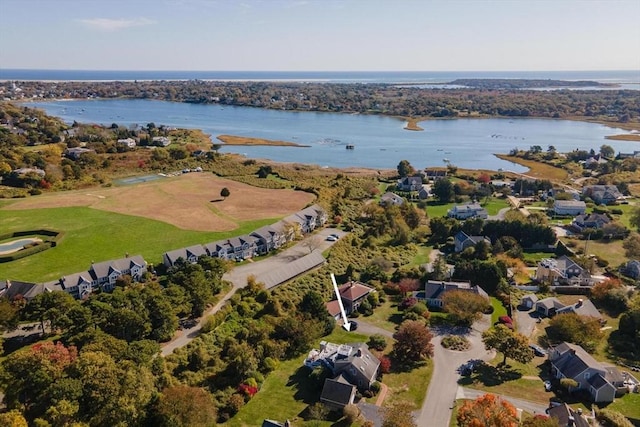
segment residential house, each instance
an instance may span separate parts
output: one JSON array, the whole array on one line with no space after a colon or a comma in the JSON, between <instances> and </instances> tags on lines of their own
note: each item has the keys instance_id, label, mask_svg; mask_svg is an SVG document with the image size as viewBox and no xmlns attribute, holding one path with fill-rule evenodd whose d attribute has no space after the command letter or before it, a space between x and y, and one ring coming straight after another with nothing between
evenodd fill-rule
<instances>
[{"instance_id":1,"label":"residential house","mask_svg":"<svg viewBox=\"0 0 640 427\"><path fill-rule=\"evenodd\" d=\"M420 200L424 200L428 198L430 194L430 187L427 185L422 185L422 186L418 191L418 197Z\"/></svg>"},{"instance_id":2,"label":"residential house","mask_svg":"<svg viewBox=\"0 0 640 427\"><path fill-rule=\"evenodd\" d=\"M568 378L574 379L579 385L574 390L585 390L590 394L594 402L613 402L618 390L623 388L624 379L621 373L614 367L606 367L601 363L597 361L580 346L564 342L550 350L549 357L552 373L557 379Z\"/></svg>"},{"instance_id":3,"label":"residential house","mask_svg":"<svg viewBox=\"0 0 640 427\"><path fill-rule=\"evenodd\" d=\"M232 249L229 244L227 240L223 240L219 241L213 242L203 245L208 256L211 257L225 259L231 259L232 253Z\"/></svg>"},{"instance_id":4,"label":"residential house","mask_svg":"<svg viewBox=\"0 0 640 427\"><path fill-rule=\"evenodd\" d=\"M136 141L132 138L129 137L129 138L122 139L118 139L117 142L120 145L124 146L128 148L135 148L136 146Z\"/></svg>"},{"instance_id":5,"label":"residential house","mask_svg":"<svg viewBox=\"0 0 640 427\"><path fill-rule=\"evenodd\" d=\"M353 404L357 391L357 387L349 383L342 374L334 379L328 378L325 381L320 397L320 401L332 409L339 410L350 404Z\"/></svg>"},{"instance_id":6,"label":"residential house","mask_svg":"<svg viewBox=\"0 0 640 427\"><path fill-rule=\"evenodd\" d=\"M566 306L555 297L548 297L543 299L536 302L535 304L535 308L538 313L547 317L553 317L559 309L561 309Z\"/></svg>"},{"instance_id":7,"label":"residential house","mask_svg":"<svg viewBox=\"0 0 640 427\"><path fill-rule=\"evenodd\" d=\"M208 255L206 249L201 245L195 245L185 248L178 249L171 251L167 252L163 254L163 261L164 265L168 268L172 267L176 262L177 260L181 258L186 261L192 263L196 263L199 257Z\"/></svg>"},{"instance_id":8,"label":"residential house","mask_svg":"<svg viewBox=\"0 0 640 427\"><path fill-rule=\"evenodd\" d=\"M432 280L428 280L425 285L425 296L424 296L427 306L432 307L443 307L444 303L442 297L447 292L460 290L475 293L488 299L489 297L487 293L482 288L477 285L473 286L468 282L437 281Z\"/></svg>"},{"instance_id":9,"label":"residential house","mask_svg":"<svg viewBox=\"0 0 640 427\"><path fill-rule=\"evenodd\" d=\"M250 235L257 239L256 244L256 248L259 254L265 254L280 247L286 241L284 226L281 222L275 224L262 227L252 232Z\"/></svg>"},{"instance_id":10,"label":"residential house","mask_svg":"<svg viewBox=\"0 0 640 427\"><path fill-rule=\"evenodd\" d=\"M320 206L315 204L300 211L296 215L303 219L302 231L306 234L312 232L315 228L324 226L328 218L326 211Z\"/></svg>"},{"instance_id":11,"label":"residential house","mask_svg":"<svg viewBox=\"0 0 640 427\"><path fill-rule=\"evenodd\" d=\"M325 305L328 312L330 316L331 316L336 320L340 320L342 316L340 307L339 300L335 299L337 300L332 300L326 303Z\"/></svg>"},{"instance_id":12,"label":"residential house","mask_svg":"<svg viewBox=\"0 0 640 427\"><path fill-rule=\"evenodd\" d=\"M492 244L489 238L484 236L470 236L463 232L464 231L459 231L454 237L454 251L457 253L464 251L467 247L475 247L479 242L483 241L490 245Z\"/></svg>"},{"instance_id":13,"label":"residential house","mask_svg":"<svg viewBox=\"0 0 640 427\"><path fill-rule=\"evenodd\" d=\"M604 164L608 162L608 160L601 155L600 154L596 154L596 155L590 157L585 160L583 164L585 168L592 169L596 169L599 165Z\"/></svg>"},{"instance_id":14,"label":"residential house","mask_svg":"<svg viewBox=\"0 0 640 427\"><path fill-rule=\"evenodd\" d=\"M226 253L231 255L231 259L238 260L242 260L251 258L257 254L257 246L258 238L247 235L241 235L243 236L234 237L227 240L227 243L231 251Z\"/></svg>"},{"instance_id":15,"label":"residential house","mask_svg":"<svg viewBox=\"0 0 640 427\"><path fill-rule=\"evenodd\" d=\"M88 153L95 153L95 151L96 150L79 147L75 147L71 148L67 148L64 152L64 155L68 158L75 160L78 160L83 154Z\"/></svg>"},{"instance_id":16,"label":"residential house","mask_svg":"<svg viewBox=\"0 0 640 427\"><path fill-rule=\"evenodd\" d=\"M571 304L563 307L556 310L556 314L570 313L574 313L580 316L588 317L592 317L600 321L600 322L604 322L604 318L599 311L592 302L588 299L579 299L579 301L574 304Z\"/></svg>"},{"instance_id":17,"label":"residential house","mask_svg":"<svg viewBox=\"0 0 640 427\"><path fill-rule=\"evenodd\" d=\"M337 344L322 341L319 349L313 349L305 360L303 364L311 369L323 365L331 371L333 379L327 377L321 394L328 403L336 408L341 408L352 402L351 393L355 393L355 388L367 391L376 380L380 363L378 359L370 353L367 345L363 343ZM350 385L354 388L349 388L346 384Z\"/></svg>"},{"instance_id":18,"label":"residential house","mask_svg":"<svg viewBox=\"0 0 640 427\"><path fill-rule=\"evenodd\" d=\"M85 272L75 273L61 277L57 283L58 284L57 289L67 292L77 299L86 299L93 291L95 279L94 279L89 271L83 271ZM56 282L51 283L55 286Z\"/></svg>"},{"instance_id":19,"label":"residential house","mask_svg":"<svg viewBox=\"0 0 640 427\"><path fill-rule=\"evenodd\" d=\"M572 222L571 227L580 232L586 229L600 229L611 222L610 218L606 214L594 213L589 214L582 214L577 216Z\"/></svg>"},{"instance_id":20,"label":"residential house","mask_svg":"<svg viewBox=\"0 0 640 427\"><path fill-rule=\"evenodd\" d=\"M448 211L447 216L453 218L460 220L471 218L476 218L487 219L488 215L487 211L481 207L479 203L469 203L462 205L456 205Z\"/></svg>"},{"instance_id":21,"label":"residential house","mask_svg":"<svg viewBox=\"0 0 640 427\"><path fill-rule=\"evenodd\" d=\"M152 138L152 144L158 146L166 147L171 144L171 142L170 138L163 136L157 136Z\"/></svg>"},{"instance_id":22,"label":"residential house","mask_svg":"<svg viewBox=\"0 0 640 427\"><path fill-rule=\"evenodd\" d=\"M521 306L526 308L528 309L532 309L539 300L537 296L534 294L528 294L524 296L523 296L521 300Z\"/></svg>"},{"instance_id":23,"label":"residential house","mask_svg":"<svg viewBox=\"0 0 640 427\"><path fill-rule=\"evenodd\" d=\"M375 289L363 283L356 281L349 281L338 288L346 313L349 314L358 309L363 300L367 298L369 294L377 291Z\"/></svg>"},{"instance_id":24,"label":"residential house","mask_svg":"<svg viewBox=\"0 0 640 427\"><path fill-rule=\"evenodd\" d=\"M574 200L555 200L552 210L555 215L570 216L583 215L586 211L586 205L584 201Z\"/></svg>"},{"instance_id":25,"label":"residential house","mask_svg":"<svg viewBox=\"0 0 640 427\"><path fill-rule=\"evenodd\" d=\"M628 158L640 158L640 151L633 151L633 153L625 153L619 152L617 159L620 160Z\"/></svg>"},{"instance_id":26,"label":"residential house","mask_svg":"<svg viewBox=\"0 0 640 427\"><path fill-rule=\"evenodd\" d=\"M36 296L45 291L44 285L33 283L6 279L8 280L0 280L0 296L8 299L11 301L18 300L23 298L28 301L32 299Z\"/></svg>"},{"instance_id":27,"label":"residential house","mask_svg":"<svg viewBox=\"0 0 640 427\"><path fill-rule=\"evenodd\" d=\"M435 180L446 178L448 173L447 169L425 169L425 175L428 180L433 181L437 181Z\"/></svg>"},{"instance_id":28,"label":"residential house","mask_svg":"<svg viewBox=\"0 0 640 427\"><path fill-rule=\"evenodd\" d=\"M593 185L589 186L585 186L583 189L583 195L592 199L595 203L600 204L610 204L614 203L618 200L623 199L623 195L622 194L615 185Z\"/></svg>"},{"instance_id":29,"label":"residential house","mask_svg":"<svg viewBox=\"0 0 640 427\"><path fill-rule=\"evenodd\" d=\"M379 204L383 206L399 206L403 204L404 204L405 199L396 194L391 192L386 192L381 196Z\"/></svg>"},{"instance_id":30,"label":"residential house","mask_svg":"<svg viewBox=\"0 0 640 427\"><path fill-rule=\"evenodd\" d=\"M546 410L549 417L557 420L560 427L591 427L591 425L588 421L582 414L581 408L575 411L565 403L548 409Z\"/></svg>"},{"instance_id":31,"label":"residential house","mask_svg":"<svg viewBox=\"0 0 640 427\"><path fill-rule=\"evenodd\" d=\"M637 280L640 279L640 261L636 260L630 260L621 268L621 272L627 276L633 278Z\"/></svg>"},{"instance_id":32,"label":"residential house","mask_svg":"<svg viewBox=\"0 0 640 427\"><path fill-rule=\"evenodd\" d=\"M33 174L37 175L43 178L46 176L46 172L44 170L37 168L20 168L12 171L17 175L22 176L26 175Z\"/></svg>"},{"instance_id":33,"label":"residential house","mask_svg":"<svg viewBox=\"0 0 640 427\"><path fill-rule=\"evenodd\" d=\"M147 263L140 254L135 256L129 257L97 263L93 263L89 271L92 275L97 286L107 291L113 290L117 279L122 276L129 275L135 281L140 281L143 275L147 270Z\"/></svg>"},{"instance_id":34,"label":"residential house","mask_svg":"<svg viewBox=\"0 0 640 427\"><path fill-rule=\"evenodd\" d=\"M535 279L540 282L547 282L555 286L560 285L587 286L593 285L597 279L592 277L588 270L585 269L566 256L564 255L556 259L550 258L541 260L538 265L536 272Z\"/></svg>"},{"instance_id":35,"label":"residential house","mask_svg":"<svg viewBox=\"0 0 640 427\"><path fill-rule=\"evenodd\" d=\"M401 178L397 182L397 187L399 191L408 191L406 192L414 191L418 191L422 186L422 176L418 175L413 176L409 176Z\"/></svg>"}]
</instances>

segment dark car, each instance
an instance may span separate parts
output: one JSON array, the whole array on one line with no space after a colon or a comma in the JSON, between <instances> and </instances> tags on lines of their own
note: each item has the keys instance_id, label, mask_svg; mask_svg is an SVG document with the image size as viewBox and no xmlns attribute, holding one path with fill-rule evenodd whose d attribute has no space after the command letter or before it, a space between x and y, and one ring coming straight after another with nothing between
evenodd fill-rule
<instances>
[{"instance_id":1,"label":"dark car","mask_svg":"<svg viewBox=\"0 0 640 427\"><path fill-rule=\"evenodd\" d=\"M355 331L358 327L358 323L356 321L352 320L350 320L350 327L349 331Z\"/></svg>"},{"instance_id":2,"label":"dark car","mask_svg":"<svg viewBox=\"0 0 640 427\"><path fill-rule=\"evenodd\" d=\"M540 356L541 357L546 355L548 353L543 348L539 346L534 344L530 344L529 346L533 351L536 356Z\"/></svg>"}]
</instances>

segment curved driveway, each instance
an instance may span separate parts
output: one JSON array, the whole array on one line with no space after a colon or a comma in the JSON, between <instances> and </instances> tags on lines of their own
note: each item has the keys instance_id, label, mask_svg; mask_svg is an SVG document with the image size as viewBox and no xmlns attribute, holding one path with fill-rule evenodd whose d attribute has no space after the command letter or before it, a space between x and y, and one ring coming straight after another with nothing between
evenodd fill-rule
<instances>
[{"instance_id":1,"label":"curved driveway","mask_svg":"<svg viewBox=\"0 0 640 427\"><path fill-rule=\"evenodd\" d=\"M490 316L485 315L481 321L475 323L473 328L469 334L465 334L472 347L466 351L458 351L448 350L440 345L443 336L452 333L451 329L433 330L436 335L433 340L434 348L434 368L433 375L428 388L426 398L421 409L417 414L416 421L418 426L448 427L452 413L452 407L457 395L459 374L458 368L469 360L474 359L490 360L495 356L494 352L486 350L481 338L482 332L490 327Z\"/></svg>"}]
</instances>

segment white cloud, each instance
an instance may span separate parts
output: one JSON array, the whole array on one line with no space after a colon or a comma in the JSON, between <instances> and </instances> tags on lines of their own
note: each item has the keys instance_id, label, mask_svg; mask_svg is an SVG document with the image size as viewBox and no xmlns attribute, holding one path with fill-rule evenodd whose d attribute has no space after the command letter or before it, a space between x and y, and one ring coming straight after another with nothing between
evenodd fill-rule
<instances>
[{"instance_id":1,"label":"white cloud","mask_svg":"<svg viewBox=\"0 0 640 427\"><path fill-rule=\"evenodd\" d=\"M147 18L141 17L142 18L124 19L94 18L77 20L86 27L94 30L111 32L133 27L149 25L155 24L157 22Z\"/></svg>"}]
</instances>

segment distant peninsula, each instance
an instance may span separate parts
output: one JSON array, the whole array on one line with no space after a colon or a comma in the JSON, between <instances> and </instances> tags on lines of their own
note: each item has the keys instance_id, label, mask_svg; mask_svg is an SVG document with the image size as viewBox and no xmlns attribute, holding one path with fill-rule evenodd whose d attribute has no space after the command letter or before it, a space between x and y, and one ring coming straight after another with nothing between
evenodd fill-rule
<instances>
[{"instance_id":1,"label":"distant peninsula","mask_svg":"<svg viewBox=\"0 0 640 427\"><path fill-rule=\"evenodd\" d=\"M553 88L575 88L598 87L615 87L615 84L607 84L594 81L574 81L562 80L540 79L495 79L459 79L446 83L448 85L465 86L465 87L485 89L530 89Z\"/></svg>"},{"instance_id":2,"label":"distant peninsula","mask_svg":"<svg viewBox=\"0 0 640 427\"><path fill-rule=\"evenodd\" d=\"M226 145L260 146L277 146L300 147L309 147L309 145L305 145L292 142L276 140L270 140L266 139L249 137L229 135L220 135L216 138L221 141Z\"/></svg>"}]
</instances>

